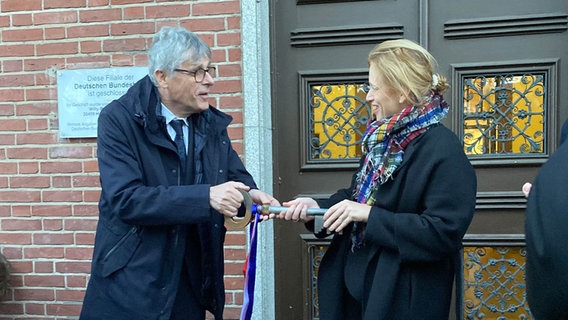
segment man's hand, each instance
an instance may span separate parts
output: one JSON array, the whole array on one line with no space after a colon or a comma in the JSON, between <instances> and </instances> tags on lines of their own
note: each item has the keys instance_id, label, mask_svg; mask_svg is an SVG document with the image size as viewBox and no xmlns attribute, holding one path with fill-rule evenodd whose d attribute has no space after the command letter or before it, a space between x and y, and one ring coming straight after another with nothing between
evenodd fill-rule
<instances>
[{"instance_id":1,"label":"man's hand","mask_svg":"<svg viewBox=\"0 0 568 320\"><path fill-rule=\"evenodd\" d=\"M280 204L278 200L277 200L272 196L260 190L256 189L252 189L248 192L253 202L253 203L272 206L280 206ZM270 216L262 215L259 217L264 221L274 217L275 215L273 214L268 215Z\"/></svg>"},{"instance_id":2,"label":"man's hand","mask_svg":"<svg viewBox=\"0 0 568 320\"><path fill-rule=\"evenodd\" d=\"M247 191L251 188L240 182L229 181L222 184L210 187L210 206L217 211L225 216L230 217L236 216L241 205L244 200L243 196L238 189Z\"/></svg>"}]
</instances>

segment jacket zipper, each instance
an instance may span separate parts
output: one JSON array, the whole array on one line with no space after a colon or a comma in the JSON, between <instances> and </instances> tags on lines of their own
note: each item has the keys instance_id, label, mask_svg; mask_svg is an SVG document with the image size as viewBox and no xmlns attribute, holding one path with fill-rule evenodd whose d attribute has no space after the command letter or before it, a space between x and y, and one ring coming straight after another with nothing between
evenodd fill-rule
<instances>
[{"instance_id":1,"label":"jacket zipper","mask_svg":"<svg viewBox=\"0 0 568 320\"><path fill-rule=\"evenodd\" d=\"M135 226L133 226L118 242L114 245L104 257L103 260L108 260L106 259L123 244L126 240L128 238L137 231L137 227Z\"/></svg>"}]
</instances>

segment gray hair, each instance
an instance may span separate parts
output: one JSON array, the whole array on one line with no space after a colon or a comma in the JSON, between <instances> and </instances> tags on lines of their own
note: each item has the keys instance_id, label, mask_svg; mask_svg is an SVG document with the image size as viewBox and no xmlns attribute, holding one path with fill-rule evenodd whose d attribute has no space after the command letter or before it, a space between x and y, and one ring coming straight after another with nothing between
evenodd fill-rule
<instances>
[{"instance_id":1,"label":"gray hair","mask_svg":"<svg viewBox=\"0 0 568 320\"><path fill-rule=\"evenodd\" d=\"M148 52L148 60L149 76L154 85L158 85L155 76L155 71L158 70L164 71L166 74L170 74L183 63L190 59L193 63L205 57L211 58L211 50L205 42L192 32L180 27L163 27L153 38L152 45Z\"/></svg>"}]
</instances>

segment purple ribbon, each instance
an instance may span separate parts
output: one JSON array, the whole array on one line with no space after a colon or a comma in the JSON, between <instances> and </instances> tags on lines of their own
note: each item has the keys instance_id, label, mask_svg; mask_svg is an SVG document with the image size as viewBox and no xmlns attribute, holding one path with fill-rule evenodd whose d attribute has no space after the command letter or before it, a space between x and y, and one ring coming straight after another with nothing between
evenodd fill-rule
<instances>
[{"instance_id":1,"label":"purple ribbon","mask_svg":"<svg viewBox=\"0 0 568 320\"><path fill-rule=\"evenodd\" d=\"M252 316L254 297L255 276L256 270L257 237L257 227L259 220L260 215L253 210L255 217L250 225L249 229L250 245L250 249L245 265L245 276L244 297L243 306L241 311L240 320L250 320Z\"/></svg>"}]
</instances>

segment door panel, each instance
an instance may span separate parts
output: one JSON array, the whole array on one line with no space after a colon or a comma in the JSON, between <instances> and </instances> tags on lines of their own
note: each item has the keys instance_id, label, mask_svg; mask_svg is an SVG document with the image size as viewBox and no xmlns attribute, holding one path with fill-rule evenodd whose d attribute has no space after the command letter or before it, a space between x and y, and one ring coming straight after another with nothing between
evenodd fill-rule
<instances>
[{"instance_id":1,"label":"door panel","mask_svg":"<svg viewBox=\"0 0 568 320\"><path fill-rule=\"evenodd\" d=\"M271 8L273 75L272 79L274 127L275 194L281 202L300 196L325 197L348 184L359 160L357 145L365 118L360 84L367 81L367 54L379 42L390 39L407 38L421 43L438 59L440 73L447 76L452 86L446 97L451 107L450 115L444 121L462 140L478 176L478 197L475 217L464 242L464 264L459 272L464 281L458 281L455 317L462 318L480 313L518 318L520 314L530 314L523 299L516 301L518 314L487 310L487 302L471 301L471 292L487 284L468 279L468 274L491 274L490 266L483 263L488 256L496 259L516 261L521 269L511 271L524 275L524 212L526 201L520 190L524 182L532 181L541 166L556 149L561 124L568 116L568 93L560 79L568 79L568 69L565 62L568 57L568 3L564 1L505 0L497 3L491 0L467 1L462 0L418 1L354 1L283 0L273 2ZM317 319L316 287L317 269L327 241L313 239L299 223L275 221L276 319ZM513 287L504 289L508 295L523 285L516 279L508 279Z\"/></svg>"}]
</instances>

